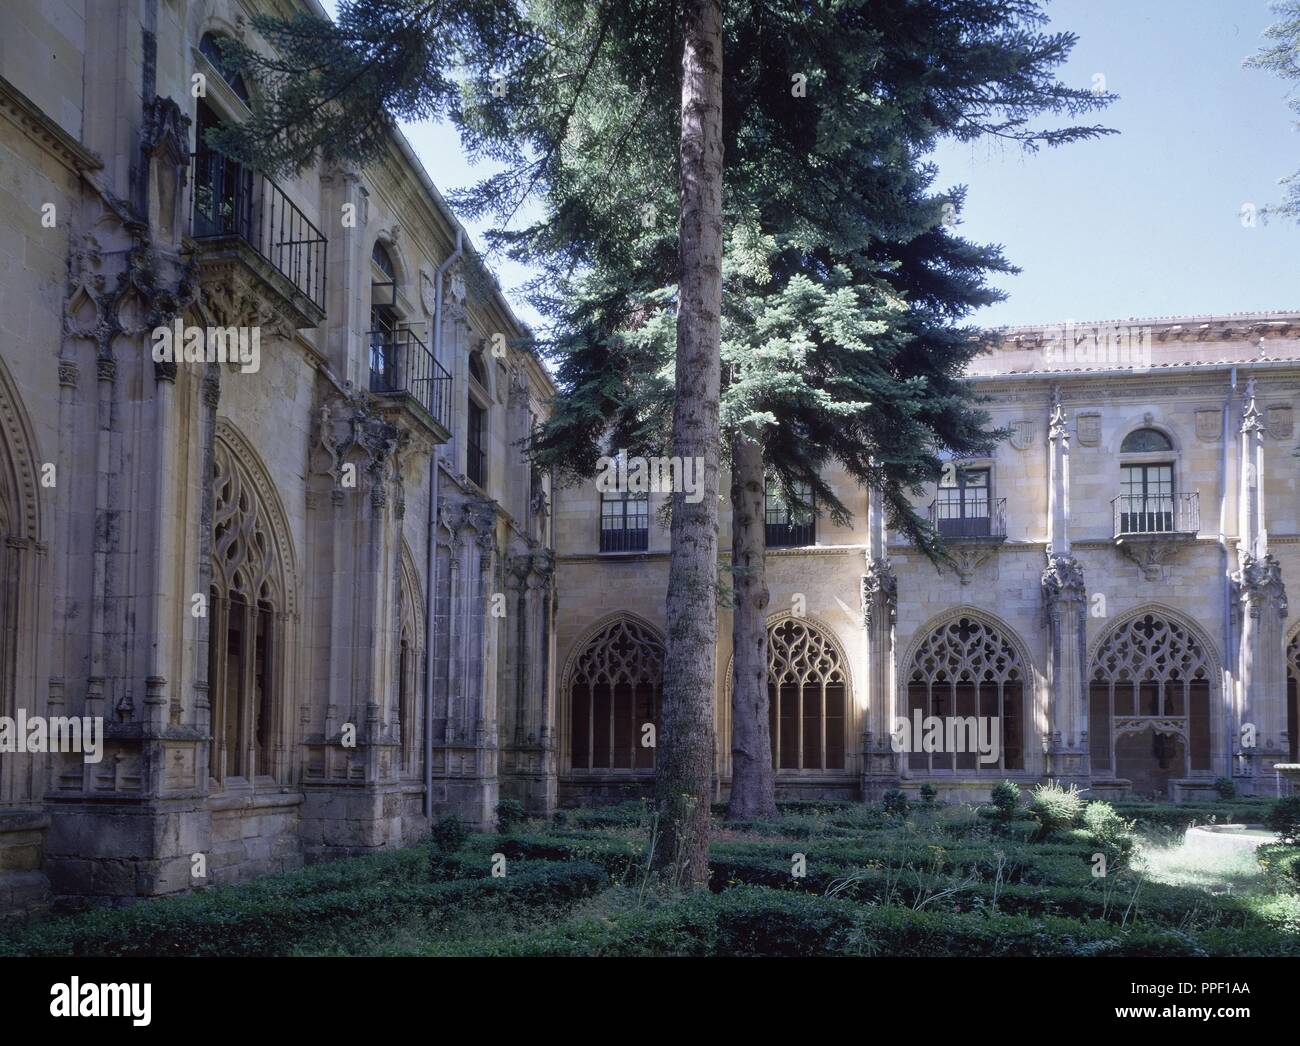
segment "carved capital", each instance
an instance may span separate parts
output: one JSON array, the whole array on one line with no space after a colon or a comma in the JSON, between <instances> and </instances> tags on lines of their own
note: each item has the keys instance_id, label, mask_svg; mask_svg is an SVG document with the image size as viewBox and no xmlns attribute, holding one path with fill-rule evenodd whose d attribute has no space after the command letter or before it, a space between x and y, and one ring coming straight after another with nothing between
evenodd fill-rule
<instances>
[{"instance_id":1,"label":"carved capital","mask_svg":"<svg viewBox=\"0 0 1300 1046\"><path fill-rule=\"evenodd\" d=\"M1288 602L1279 564L1271 553L1259 558L1244 552L1239 554L1239 568L1231 576L1233 591L1241 610L1257 620L1266 609L1284 618L1288 609Z\"/></svg>"},{"instance_id":2,"label":"carved capital","mask_svg":"<svg viewBox=\"0 0 1300 1046\"><path fill-rule=\"evenodd\" d=\"M878 607L885 617L890 628L896 624L897 614L897 578L892 568L887 560L870 560L861 581L861 598L864 627L871 628Z\"/></svg>"}]
</instances>

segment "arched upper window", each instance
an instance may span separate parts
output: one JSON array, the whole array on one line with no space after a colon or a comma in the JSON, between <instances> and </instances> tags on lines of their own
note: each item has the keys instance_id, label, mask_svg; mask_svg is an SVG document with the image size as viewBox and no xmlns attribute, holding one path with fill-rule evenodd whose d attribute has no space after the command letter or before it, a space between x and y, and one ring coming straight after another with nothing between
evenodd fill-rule
<instances>
[{"instance_id":1,"label":"arched upper window","mask_svg":"<svg viewBox=\"0 0 1300 1046\"><path fill-rule=\"evenodd\" d=\"M391 392L402 388L402 365L403 332L399 331L400 317L396 307L396 286L395 267L387 248L377 240L372 250L372 274L370 332L370 386L372 391Z\"/></svg>"},{"instance_id":2,"label":"arched upper window","mask_svg":"<svg viewBox=\"0 0 1300 1046\"><path fill-rule=\"evenodd\" d=\"M1120 496L1113 502L1115 534L1167 533L1177 531L1195 531L1198 525L1194 519L1194 504L1187 497L1178 495L1174 448L1167 435L1150 427L1133 430L1121 443L1121 454L1166 455L1166 459L1143 457L1122 462Z\"/></svg>"},{"instance_id":3,"label":"arched upper window","mask_svg":"<svg viewBox=\"0 0 1300 1046\"><path fill-rule=\"evenodd\" d=\"M919 751L921 738L915 738L907 757L909 769L924 771L993 772L1024 769L1024 738L1026 670L1016 650L999 629L974 617L961 617L933 629L918 646L907 671L907 717L913 722L918 712L922 720L932 716L944 723L943 751ZM977 739L998 737L998 761L982 762L967 730L958 731L964 751L951 751L959 745L947 745L948 725L955 718L977 717ZM979 718L991 722L988 728L979 731ZM994 735L992 723L998 724Z\"/></svg>"},{"instance_id":4,"label":"arched upper window","mask_svg":"<svg viewBox=\"0 0 1300 1046\"><path fill-rule=\"evenodd\" d=\"M469 368L471 376L485 389L487 388L487 377L481 354L477 352L472 352L469 358Z\"/></svg>"},{"instance_id":5,"label":"arched upper window","mask_svg":"<svg viewBox=\"0 0 1300 1046\"><path fill-rule=\"evenodd\" d=\"M380 241L376 241L372 253L372 262L391 283L396 282L395 268L390 254L385 246Z\"/></svg>"},{"instance_id":6,"label":"arched upper window","mask_svg":"<svg viewBox=\"0 0 1300 1046\"><path fill-rule=\"evenodd\" d=\"M467 392L467 449L466 476L481 487L486 487L487 408L484 395L487 390L487 377L480 352L472 352L469 357L469 372L473 379ZM481 391L477 393L473 386L477 383Z\"/></svg>"},{"instance_id":7,"label":"arched upper window","mask_svg":"<svg viewBox=\"0 0 1300 1046\"><path fill-rule=\"evenodd\" d=\"M822 630L801 619L787 618L771 626L768 633L769 685L769 713L774 765L777 770L844 770L848 703L847 678L837 649Z\"/></svg>"},{"instance_id":8,"label":"arched upper window","mask_svg":"<svg viewBox=\"0 0 1300 1046\"><path fill-rule=\"evenodd\" d=\"M570 763L574 771L602 769L653 770L655 748L642 744L645 724L657 724L662 690L664 644L651 630L633 620L619 618L592 637L575 664L569 683L570 711Z\"/></svg>"},{"instance_id":9,"label":"arched upper window","mask_svg":"<svg viewBox=\"0 0 1300 1046\"><path fill-rule=\"evenodd\" d=\"M1186 626L1161 613L1145 613L1120 624L1109 633L1094 655L1090 673L1090 740L1092 769L1131 781L1136 795L1166 795L1169 779L1211 769L1211 687L1215 672L1206 653Z\"/></svg>"},{"instance_id":10,"label":"arched upper window","mask_svg":"<svg viewBox=\"0 0 1300 1046\"><path fill-rule=\"evenodd\" d=\"M271 761L276 738L276 712L281 702L279 665L283 657L285 609L279 576L280 564L270 520L254 483L221 440L214 447L214 497L208 679L211 709L211 776L220 781L232 776L249 778L274 772Z\"/></svg>"},{"instance_id":11,"label":"arched upper window","mask_svg":"<svg viewBox=\"0 0 1300 1046\"><path fill-rule=\"evenodd\" d=\"M1129 433L1122 442L1121 453L1146 453L1173 452L1172 443L1166 435L1158 430L1151 428L1140 428Z\"/></svg>"},{"instance_id":12,"label":"arched upper window","mask_svg":"<svg viewBox=\"0 0 1300 1046\"><path fill-rule=\"evenodd\" d=\"M226 38L210 32L202 36L199 47L200 51L218 71L237 96L246 104L250 104L250 94L243 78L230 61L222 52L220 41Z\"/></svg>"}]
</instances>

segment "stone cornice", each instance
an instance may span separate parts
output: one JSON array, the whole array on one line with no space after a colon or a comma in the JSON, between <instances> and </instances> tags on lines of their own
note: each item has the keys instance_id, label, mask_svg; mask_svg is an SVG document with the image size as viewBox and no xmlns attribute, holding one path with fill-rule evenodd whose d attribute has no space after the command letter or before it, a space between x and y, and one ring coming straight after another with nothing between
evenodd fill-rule
<instances>
[{"instance_id":1,"label":"stone cornice","mask_svg":"<svg viewBox=\"0 0 1300 1046\"><path fill-rule=\"evenodd\" d=\"M0 112L33 141L72 172L77 174L102 168L103 164L97 155L89 151L51 119L33 102L4 77L0 75Z\"/></svg>"}]
</instances>

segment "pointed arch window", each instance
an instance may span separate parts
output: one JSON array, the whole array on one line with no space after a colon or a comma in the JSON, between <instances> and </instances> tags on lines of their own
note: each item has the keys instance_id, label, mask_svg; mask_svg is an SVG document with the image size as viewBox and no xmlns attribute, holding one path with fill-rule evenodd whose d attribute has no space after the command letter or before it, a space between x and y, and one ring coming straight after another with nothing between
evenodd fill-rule
<instances>
[{"instance_id":1,"label":"pointed arch window","mask_svg":"<svg viewBox=\"0 0 1300 1046\"><path fill-rule=\"evenodd\" d=\"M397 676L397 705L403 768L409 773L414 771L421 763L418 731L422 718L419 700L422 656L421 658L420 625L422 610L417 587L419 583L413 565L406 562L404 555L398 586L398 611L399 629L396 670Z\"/></svg>"},{"instance_id":2,"label":"pointed arch window","mask_svg":"<svg viewBox=\"0 0 1300 1046\"><path fill-rule=\"evenodd\" d=\"M570 711L570 765L574 771L608 770L649 771L654 769L654 748L642 744L646 724L657 725L662 691L663 643L652 631L635 621L620 619L605 627L589 641L572 671L569 687Z\"/></svg>"},{"instance_id":3,"label":"pointed arch window","mask_svg":"<svg viewBox=\"0 0 1300 1046\"><path fill-rule=\"evenodd\" d=\"M768 634L769 670L769 711L774 767L778 770L844 770L848 696L847 679L838 651L823 631L805 621L789 618L770 626Z\"/></svg>"},{"instance_id":4,"label":"pointed arch window","mask_svg":"<svg viewBox=\"0 0 1300 1046\"><path fill-rule=\"evenodd\" d=\"M997 762L981 762L979 751L919 751L916 742L905 756L910 770L926 772L992 773L1024 769L1024 732L1027 671L1015 648L997 627L976 618L964 616L933 629L918 646L907 669L907 715L910 722L933 716L943 722L946 741L948 724L955 718L988 720L999 741ZM963 747L969 749L970 730L962 730ZM995 736L986 729L984 737Z\"/></svg>"},{"instance_id":5,"label":"pointed arch window","mask_svg":"<svg viewBox=\"0 0 1300 1046\"><path fill-rule=\"evenodd\" d=\"M233 777L250 779L274 773L272 755L278 739L277 718L281 700L281 665L284 629L284 597L279 580L279 562L270 523L254 483L220 440L214 451L214 506L209 620L208 671L211 734L210 773L219 782Z\"/></svg>"},{"instance_id":6,"label":"pointed arch window","mask_svg":"<svg viewBox=\"0 0 1300 1046\"><path fill-rule=\"evenodd\" d=\"M1115 626L1095 653L1090 668L1089 704L1091 761L1094 770L1132 780L1138 792L1161 791L1163 778L1211 771L1211 690L1214 671L1205 651L1184 625L1162 613L1146 613Z\"/></svg>"}]
</instances>

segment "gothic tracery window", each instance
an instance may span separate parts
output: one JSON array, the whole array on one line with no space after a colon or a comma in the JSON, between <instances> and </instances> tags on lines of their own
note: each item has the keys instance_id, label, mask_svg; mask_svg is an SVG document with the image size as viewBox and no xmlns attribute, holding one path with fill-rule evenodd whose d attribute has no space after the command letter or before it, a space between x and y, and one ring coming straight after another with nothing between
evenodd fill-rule
<instances>
[{"instance_id":1,"label":"gothic tracery window","mask_svg":"<svg viewBox=\"0 0 1300 1046\"><path fill-rule=\"evenodd\" d=\"M910 721L919 712L922 719L933 716L945 721L953 717L976 717L997 721L999 733L998 762L980 762L979 752L930 752L911 750L907 755L909 769L926 772L993 772L1024 769L1024 743L1025 695L1027 672L1015 648L998 628L976 618L963 616L933 629L918 646L907 670L907 715Z\"/></svg>"},{"instance_id":2,"label":"gothic tracery window","mask_svg":"<svg viewBox=\"0 0 1300 1046\"><path fill-rule=\"evenodd\" d=\"M570 681L570 764L575 771L604 769L621 770L653 770L655 748L642 744L645 724L657 724L662 690L663 643L651 630L633 620L620 619L610 623L589 641L573 670Z\"/></svg>"},{"instance_id":3,"label":"gothic tracery window","mask_svg":"<svg viewBox=\"0 0 1300 1046\"><path fill-rule=\"evenodd\" d=\"M397 651L397 712L399 723L403 767L409 773L420 764L417 728L422 717L419 705L421 670L420 616L422 612L418 591L418 582L414 567L404 554L399 578L398 599L399 640Z\"/></svg>"},{"instance_id":4,"label":"gothic tracery window","mask_svg":"<svg viewBox=\"0 0 1300 1046\"><path fill-rule=\"evenodd\" d=\"M214 498L208 673L211 725L211 776L220 782L232 777L251 778L272 773L271 755L275 744L275 713L280 701L278 668L283 646L284 598L279 579L278 556L269 519L253 481L220 440L214 450Z\"/></svg>"},{"instance_id":5,"label":"gothic tracery window","mask_svg":"<svg viewBox=\"0 0 1300 1046\"><path fill-rule=\"evenodd\" d=\"M848 697L847 678L838 652L824 632L804 620L787 618L768 628L769 685L769 711L774 767L779 770L845 770L845 746Z\"/></svg>"},{"instance_id":6,"label":"gothic tracery window","mask_svg":"<svg viewBox=\"0 0 1300 1046\"><path fill-rule=\"evenodd\" d=\"M1129 620L1112 631L1095 655L1090 674L1090 744L1093 769L1132 778L1155 774L1176 776L1191 771L1211 770L1210 692L1213 669L1203 649L1186 627L1162 614L1147 613ZM1149 755L1123 739L1146 732L1151 734ZM1118 758L1122 746L1127 754Z\"/></svg>"}]
</instances>

